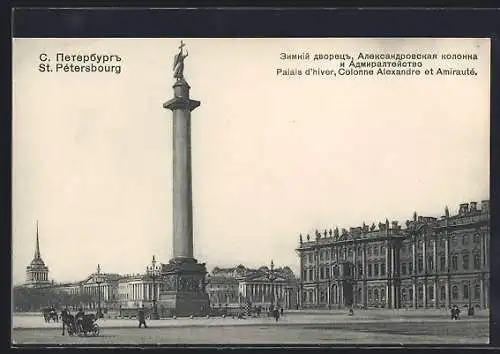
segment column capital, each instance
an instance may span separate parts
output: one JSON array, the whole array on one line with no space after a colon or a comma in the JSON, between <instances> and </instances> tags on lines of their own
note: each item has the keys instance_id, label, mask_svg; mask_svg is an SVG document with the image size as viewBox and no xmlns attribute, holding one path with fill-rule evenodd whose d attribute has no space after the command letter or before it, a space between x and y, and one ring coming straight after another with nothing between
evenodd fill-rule
<instances>
[{"instance_id":1,"label":"column capital","mask_svg":"<svg viewBox=\"0 0 500 354\"><path fill-rule=\"evenodd\" d=\"M164 103L163 106L165 108L173 111L178 109L191 111L200 106L201 102L196 100L193 100L189 98L181 97L175 97L170 100Z\"/></svg>"}]
</instances>

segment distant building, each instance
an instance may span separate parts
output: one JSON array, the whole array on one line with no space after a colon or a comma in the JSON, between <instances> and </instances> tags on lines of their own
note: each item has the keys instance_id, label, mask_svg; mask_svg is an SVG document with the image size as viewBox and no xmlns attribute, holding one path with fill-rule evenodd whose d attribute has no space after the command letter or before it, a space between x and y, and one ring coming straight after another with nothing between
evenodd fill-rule
<instances>
[{"instance_id":1,"label":"distant building","mask_svg":"<svg viewBox=\"0 0 500 354\"><path fill-rule=\"evenodd\" d=\"M25 287L45 287L51 285L48 276L49 272L49 268L45 264L41 257L39 239L38 221L37 220L36 229L36 242L35 249L34 258L26 268L26 278Z\"/></svg>"},{"instance_id":2,"label":"distant building","mask_svg":"<svg viewBox=\"0 0 500 354\"><path fill-rule=\"evenodd\" d=\"M245 266L241 265L233 268L221 268L215 267L211 273L207 277L207 292L209 296L211 307L239 307L248 304L255 306L269 307L272 304L288 309L295 309L297 306L297 279L289 267L271 269L265 266L255 269L246 268Z\"/></svg>"},{"instance_id":3,"label":"distant building","mask_svg":"<svg viewBox=\"0 0 500 354\"><path fill-rule=\"evenodd\" d=\"M301 308L347 307L351 306L397 308L411 307L416 308L462 306L489 307L490 272L489 265L490 219L489 201L482 201L479 209L476 202L461 204L457 214L450 216L447 208L441 218L419 216L415 213L412 220L407 220L404 228L395 221L369 225L365 225L347 230L326 230L322 233L316 231L313 240L308 234L305 240L300 235L300 244L297 250L300 260L300 289L299 304Z\"/></svg>"},{"instance_id":4,"label":"distant building","mask_svg":"<svg viewBox=\"0 0 500 354\"><path fill-rule=\"evenodd\" d=\"M138 308L142 306L149 308L153 306L153 299L159 300L160 282L156 281L154 285L152 280L147 274L137 274L135 275L128 275L121 278L118 282L118 294L119 306L124 309L129 308ZM154 293L156 290L156 298Z\"/></svg>"}]
</instances>

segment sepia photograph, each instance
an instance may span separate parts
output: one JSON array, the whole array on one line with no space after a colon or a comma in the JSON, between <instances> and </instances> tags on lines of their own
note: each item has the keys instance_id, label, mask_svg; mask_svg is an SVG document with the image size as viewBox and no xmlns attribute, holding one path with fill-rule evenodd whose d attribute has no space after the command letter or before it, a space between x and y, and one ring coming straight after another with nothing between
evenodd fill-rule
<instances>
[{"instance_id":1,"label":"sepia photograph","mask_svg":"<svg viewBox=\"0 0 500 354\"><path fill-rule=\"evenodd\" d=\"M490 344L490 38L14 38L12 44L13 113L12 124L12 278L11 341L13 346L214 345L392 345Z\"/></svg>"}]
</instances>

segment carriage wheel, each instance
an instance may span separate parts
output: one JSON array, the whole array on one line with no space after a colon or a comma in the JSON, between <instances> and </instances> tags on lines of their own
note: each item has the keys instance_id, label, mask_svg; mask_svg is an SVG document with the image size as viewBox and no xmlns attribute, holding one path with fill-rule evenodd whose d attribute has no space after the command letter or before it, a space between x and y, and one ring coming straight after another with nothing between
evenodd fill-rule
<instances>
[{"instance_id":1,"label":"carriage wheel","mask_svg":"<svg viewBox=\"0 0 500 354\"><path fill-rule=\"evenodd\" d=\"M93 329L93 333L95 336L99 336L100 332L100 327L96 324L95 324Z\"/></svg>"}]
</instances>

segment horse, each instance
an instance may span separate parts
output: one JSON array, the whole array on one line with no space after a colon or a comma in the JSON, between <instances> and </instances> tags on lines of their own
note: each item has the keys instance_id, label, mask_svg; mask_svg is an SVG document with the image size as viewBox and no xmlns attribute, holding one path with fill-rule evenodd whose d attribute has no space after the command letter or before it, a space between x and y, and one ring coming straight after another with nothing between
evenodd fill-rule
<instances>
[{"instance_id":1,"label":"horse","mask_svg":"<svg viewBox=\"0 0 500 354\"><path fill-rule=\"evenodd\" d=\"M68 335L72 336L73 335L77 333L77 330L74 315L72 315L65 311L62 311L61 316L61 318L63 326L63 330L62 335L66 334L65 333L65 328L67 328Z\"/></svg>"},{"instance_id":2,"label":"horse","mask_svg":"<svg viewBox=\"0 0 500 354\"><path fill-rule=\"evenodd\" d=\"M48 323L51 321L58 322L59 317L54 307L47 307L42 309L42 312L45 322Z\"/></svg>"}]
</instances>

